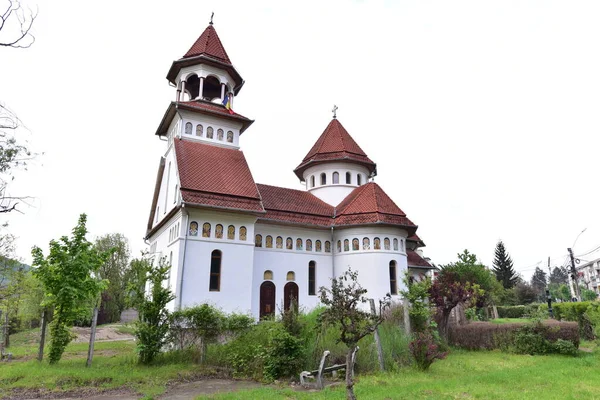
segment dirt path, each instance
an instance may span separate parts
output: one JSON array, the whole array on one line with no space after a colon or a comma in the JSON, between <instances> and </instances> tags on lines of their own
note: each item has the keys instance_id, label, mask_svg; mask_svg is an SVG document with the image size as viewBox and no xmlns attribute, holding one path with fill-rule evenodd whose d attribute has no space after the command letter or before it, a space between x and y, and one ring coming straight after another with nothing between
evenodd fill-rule
<instances>
[{"instance_id":1,"label":"dirt path","mask_svg":"<svg viewBox=\"0 0 600 400\"><path fill-rule=\"evenodd\" d=\"M118 332L119 325L105 325L97 328L95 338L96 342L101 341L113 341L128 340L132 340L135 338L131 334L123 333ZM77 334L77 338L73 341L76 343L89 342L91 332L91 328L73 327L73 332Z\"/></svg>"}]
</instances>

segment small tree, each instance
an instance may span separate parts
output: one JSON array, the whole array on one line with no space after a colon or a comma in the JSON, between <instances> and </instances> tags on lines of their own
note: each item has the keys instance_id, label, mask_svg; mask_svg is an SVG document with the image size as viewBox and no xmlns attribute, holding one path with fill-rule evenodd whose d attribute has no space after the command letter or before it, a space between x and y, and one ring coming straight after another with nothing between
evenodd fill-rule
<instances>
[{"instance_id":1,"label":"small tree","mask_svg":"<svg viewBox=\"0 0 600 400\"><path fill-rule=\"evenodd\" d=\"M549 283L551 284L555 284L559 285L564 284L568 286L569 282L568 275L569 277L568 269L565 267L554 267L549 277Z\"/></svg>"},{"instance_id":2,"label":"small tree","mask_svg":"<svg viewBox=\"0 0 600 400\"><path fill-rule=\"evenodd\" d=\"M501 282L505 289L509 289L515 286L519 278L513 267L513 262L506 250L502 241L501 240L496 244L495 256L493 263L493 271L498 281Z\"/></svg>"},{"instance_id":3,"label":"small tree","mask_svg":"<svg viewBox=\"0 0 600 400\"><path fill-rule=\"evenodd\" d=\"M409 313L410 321L410 325L413 331L420 332L427 330L432 314L431 307L429 303L429 294L431 287L431 281L429 277L419 282L410 282L410 276L407 270L403 281L407 290L401 291L401 295L410 303Z\"/></svg>"},{"instance_id":4,"label":"small tree","mask_svg":"<svg viewBox=\"0 0 600 400\"><path fill-rule=\"evenodd\" d=\"M48 300L48 304L54 306L54 318L50 326L51 337L50 346L49 362L53 364L59 361L66 346L73 338L70 328L75 320L87 311L85 307L106 287L106 281L96 279L94 275L110 254L106 252L100 252L86 238L87 231L86 226L86 214L81 214L77 225L73 230L72 239L64 235L59 241L51 240L50 245L50 251L48 256L44 257L42 250L36 246L32 249L33 265L37 267L34 273L42 283Z\"/></svg>"},{"instance_id":5,"label":"small tree","mask_svg":"<svg viewBox=\"0 0 600 400\"><path fill-rule=\"evenodd\" d=\"M546 286L547 286L547 273L537 266L531 279L531 285L535 291L537 296L537 300L543 300Z\"/></svg>"},{"instance_id":6,"label":"small tree","mask_svg":"<svg viewBox=\"0 0 600 400\"><path fill-rule=\"evenodd\" d=\"M109 281L107 288L103 291L98 318L98 324L110 323L119 321L121 313L125 308L126 299L125 298L128 285L130 252L127 238L124 235L117 233L105 235L97 239L95 243L96 247L102 250L112 250L113 252L106 262L100 267L99 272L100 277Z\"/></svg>"},{"instance_id":7,"label":"small tree","mask_svg":"<svg viewBox=\"0 0 600 400\"><path fill-rule=\"evenodd\" d=\"M135 333L138 343L137 348L140 363L147 364L152 362L166 343L169 330L169 313L166 308L167 304L175 298L169 287L163 286L163 282L167 279L170 266L161 258L156 265L150 260L144 257L140 259L134 259L131 264L132 274L135 277L130 284L130 303L138 310L139 319L135 327ZM149 285L149 292L145 290Z\"/></svg>"},{"instance_id":8,"label":"small tree","mask_svg":"<svg viewBox=\"0 0 600 400\"><path fill-rule=\"evenodd\" d=\"M366 311L366 304L368 300L365 296L367 292L358 282L358 273L350 269L337 278L333 278L331 288L320 287L320 300L326 308L319 317L321 325L332 324L338 324L340 329L340 336L339 341L345 344L348 349L346 357L346 382L347 400L356 400L353 388L354 384L352 375L353 367L353 354L360 339L374 332L383 321L381 310L390 303L391 296L388 294L380 303L379 315L374 315Z\"/></svg>"}]
</instances>

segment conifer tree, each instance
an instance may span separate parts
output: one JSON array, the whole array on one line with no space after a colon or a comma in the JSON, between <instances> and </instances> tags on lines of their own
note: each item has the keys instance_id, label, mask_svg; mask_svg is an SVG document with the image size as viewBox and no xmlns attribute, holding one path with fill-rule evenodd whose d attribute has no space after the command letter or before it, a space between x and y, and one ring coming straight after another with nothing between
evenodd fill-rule
<instances>
[{"instance_id":1,"label":"conifer tree","mask_svg":"<svg viewBox=\"0 0 600 400\"><path fill-rule=\"evenodd\" d=\"M509 289L515 286L518 281L518 277L513 267L513 262L506 250L502 241L501 240L496 244L495 257L493 263L493 271L498 281L501 282L505 289Z\"/></svg>"}]
</instances>

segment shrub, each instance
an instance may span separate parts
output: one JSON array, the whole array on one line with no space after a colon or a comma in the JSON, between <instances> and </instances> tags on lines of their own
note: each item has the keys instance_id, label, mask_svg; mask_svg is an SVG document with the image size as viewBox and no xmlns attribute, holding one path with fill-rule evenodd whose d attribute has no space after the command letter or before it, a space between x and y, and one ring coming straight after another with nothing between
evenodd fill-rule
<instances>
[{"instance_id":1,"label":"shrub","mask_svg":"<svg viewBox=\"0 0 600 400\"><path fill-rule=\"evenodd\" d=\"M557 303L553 304L554 315L557 320L573 321L578 323L581 337L591 340L594 339L594 328L593 324L586 315L586 312L592 304L599 304L592 302L566 302L564 303ZM547 306L544 306L545 310L547 310Z\"/></svg>"},{"instance_id":2,"label":"shrub","mask_svg":"<svg viewBox=\"0 0 600 400\"><path fill-rule=\"evenodd\" d=\"M526 318L535 313L539 309L540 305L536 303L532 303L534 304L511 306L498 306L497 309L499 318ZM547 305L546 308L547 311Z\"/></svg>"},{"instance_id":3,"label":"shrub","mask_svg":"<svg viewBox=\"0 0 600 400\"><path fill-rule=\"evenodd\" d=\"M449 344L459 347L472 350L487 349L489 350L498 348L506 350L513 346L514 335L520 329L524 327L524 324L496 324L485 322L474 322L467 325L450 327L449 336ZM571 342L577 348L579 345L579 330L577 324L570 322L561 322L549 320L542 324L550 329L544 330L543 335L545 339L552 343L560 339Z\"/></svg>"},{"instance_id":4,"label":"shrub","mask_svg":"<svg viewBox=\"0 0 600 400\"><path fill-rule=\"evenodd\" d=\"M437 359L444 359L448 353L444 352L440 352L435 340L435 339L431 333L427 331L424 331L415 333L414 337L409 346L410 351L415 361L417 368L421 370L428 370L432 363Z\"/></svg>"}]
</instances>

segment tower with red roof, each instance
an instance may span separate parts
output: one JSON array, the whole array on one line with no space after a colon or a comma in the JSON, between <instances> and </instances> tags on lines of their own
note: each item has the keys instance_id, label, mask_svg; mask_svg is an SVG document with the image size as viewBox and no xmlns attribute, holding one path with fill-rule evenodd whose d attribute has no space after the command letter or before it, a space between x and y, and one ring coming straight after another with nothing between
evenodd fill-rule
<instances>
[{"instance_id":1,"label":"tower with red roof","mask_svg":"<svg viewBox=\"0 0 600 400\"><path fill-rule=\"evenodd\" d=\"M157 260L161 258L171 265L168 282L176 296L171 308L180 308L206 302L217 305L227 312L249 313L259 318L290 307L294 299L306 310L318 306L318 288L329 284L332 277L338 276L350 267L358 272L360 282L368 291L367 297L381 298L388 292L397 300L404 271L427 271L432 267L414 250L425 245L416 234L417 227L372 178L377 174L376 166L337 119L333 118L294 172L305 185L305 191L255 183L244 154L240 149L240 137L253 121L233 110L233 99L239 94L244 82L228 55L211 22L181 59L174 61L166 77L175 88L175 100L170 102L155 134L166 140L167 148L160 160L146 235L150 256Z\"/></svg>"}]
</instances>

